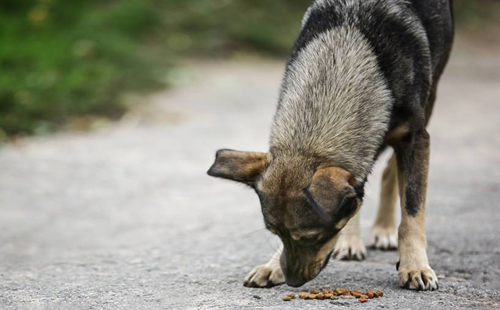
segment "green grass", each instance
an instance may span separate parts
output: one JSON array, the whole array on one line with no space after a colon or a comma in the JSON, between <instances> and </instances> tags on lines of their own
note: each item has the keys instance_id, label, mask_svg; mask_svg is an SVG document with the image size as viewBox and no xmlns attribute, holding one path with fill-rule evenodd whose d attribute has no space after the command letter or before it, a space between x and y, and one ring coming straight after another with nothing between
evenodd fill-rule
<instances>
[{"instance_id":1,"label":"green grass","mask_svg":"<svg viewBox=\"0 0 500 310\"><path fill-rule=\"evenodd\" d=\"M146 92L168 85L167 73L186 57L220 58L228 57L237 52L258 53L270 56L284 56L288 54L298 33L302 15L312 0L72 0L0 0L0 137L31 134L41 134L50 132L77 119L99 117L118 118L128 109L122 98L131 92ZM471 29L480 29L486 20L495 20L500 12L499 4L492 0L477 1L455 0L457 20Z\"/></svg>"},{"instance_id":2,"label":"green grass","mask_svg":"<svg viewBox=\"0 0 500 310\"><path fill-rule=\"evenodd\" d=\"M73 117L100 115L118 117L126 109L119 98L125 91L139 91L161 86L162 72L156 69L163 60L147 57L147 49L141 45L146 43L149 34L160 28L161 15L150 5L145 5L143 1L137 0L120 1L106 6L86 1L72 1L71 6L59 5L62 1L24 1L24 5L10 6L3 3L0 7L0 31L3 44L0 45L0 130L8 134L30 134L49 131L63 124Z\"/></svg>"}]
</instances>

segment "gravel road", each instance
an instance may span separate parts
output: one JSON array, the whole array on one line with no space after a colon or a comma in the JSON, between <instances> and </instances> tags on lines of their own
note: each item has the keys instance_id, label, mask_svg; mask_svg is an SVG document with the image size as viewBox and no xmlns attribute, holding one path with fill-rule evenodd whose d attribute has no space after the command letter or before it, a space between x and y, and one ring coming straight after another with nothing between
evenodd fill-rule
<instances>
[{"instance_id":1,"label":"gravel road","mask_svg":"<svg viewBox=\"0 0 500 310\"><path fill-rule=\"evenodd\" d=\"M281 286L270 289L251 289L242 287L244 277L254 267L267 261L279 244L264 228L257 197L253 192L233 183L210 178L205 174L218 148L265 151L283 66L282 62L241 62L194 64L174 77L180 84L172 90L152 96L120 123L88 133L63 133L47 137L26 139L3 147L0 152L0 309L346 309L500 309L500 59L493 57L478 57L456 54L443 80L430 131L432 139L431 171L427 209L427 225L430 261L440 279L440 290L436 292L414 292L397 288L397 252L370 251L365 262L331 262L318 278L299 289ZM282 294L308 289L332 287L385 290L386 296L360 305L356 300L324 301L281 301ZM365 239L375 214L380 175L389 152L380 160L369 182L361 222Z\"/></svg>"}]
</instances>

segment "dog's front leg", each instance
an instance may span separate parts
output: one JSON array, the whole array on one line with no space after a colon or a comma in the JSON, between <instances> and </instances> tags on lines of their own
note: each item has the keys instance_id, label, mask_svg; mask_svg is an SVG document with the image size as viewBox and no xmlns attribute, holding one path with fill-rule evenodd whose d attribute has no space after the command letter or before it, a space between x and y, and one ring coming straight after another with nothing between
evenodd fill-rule
<instances>
[{"instance_id":1,"label":"dog's front leg","mask_svg":"<svg viewBox=\"0 0 500 310\"><path fill-rule=\"evenodd\" d=\"M282 245L276 252L267 264L259 266L252 270L245 279L244 286L249 287L258 287L262 288L266 287L269 288L274 286L279 285L285 282L285 278L280 265L280 259L283 247Z\"/></svg>"},{"instance_id":2,"label":"dog's front leg","mask_svg":"<svg viewBox=\"0 0 500 310\"><path fill-rule=\"evenodd\" d=\"M333 255L334 258L340 260L356 260L360 261L365 259L366 255L366 248L363 241L361 237L361 232L359 218L359 211L354 217L350 219L346 226L341 230L340 235L335 245Z\"/></svg>"},{"instance_id":3,"label":"dog's front leg","mask_svg":"<svg viewBox=\"0 0 500 310\"><path fill-rule=\"evenodd\" d=\"M402 218L398 233L398 245L400 260L398 267L399 283L401 287L418 290L433 290L438 289L438 281L435 273L431 268L429 264L426 249L427 245L425 231L425 206L429 160L429 150L430 144L429 134L424 130L416 135L413 143L406 143L395 148L397 156L398 177L401 201L402 214Z\"/></svg>"}]
</instances>

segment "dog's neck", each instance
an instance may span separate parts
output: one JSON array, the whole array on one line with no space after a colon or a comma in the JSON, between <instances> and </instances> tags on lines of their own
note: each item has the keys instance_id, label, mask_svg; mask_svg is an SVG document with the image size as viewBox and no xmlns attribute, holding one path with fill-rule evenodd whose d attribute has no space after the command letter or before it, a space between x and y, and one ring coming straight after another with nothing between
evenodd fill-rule
<instances>
[{"instance_id":1,"label":"dog's neck","mask_svg":"<svg viewBox=\"0 0 500 310\"><path fill-rule=\"evenodd\" d=\"M342 167L352 173L358 184L363 183L371 170L388 128L389 115L393 100L378 66L377 59L369 44L359 31L354 28L343 27L322 33L305 47L301 51L294 61L290 63L284 78L278 107L272 128L270 141L271 149L285 151L289 154L310 154L330 163Z\"/></svg>"}]
</instances>

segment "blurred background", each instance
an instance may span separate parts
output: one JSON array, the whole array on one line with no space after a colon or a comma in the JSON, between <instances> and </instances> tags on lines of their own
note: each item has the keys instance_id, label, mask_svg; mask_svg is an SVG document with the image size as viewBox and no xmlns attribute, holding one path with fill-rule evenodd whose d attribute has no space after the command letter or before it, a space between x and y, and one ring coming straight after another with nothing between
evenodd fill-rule
<instances>
[{"instance_id":1,"label":"blurred background","mask_svg":"<svg viewBox=\"0 0 500 310\"><path fill-rule=\"evenodd\" d=\"M0 141L19 136L46 134L58 129L89 129L108 120L120 118L131 106L141 104L139 95L185 82L181 68L192 59L229 59L255 57L285 58L298 34L301 18L311 0L71 0L0 0ZM500 2L495 0L455 0L455 11L458 27L458 40L472 52L499 45Z\"/></svg>"}]
</instances>

